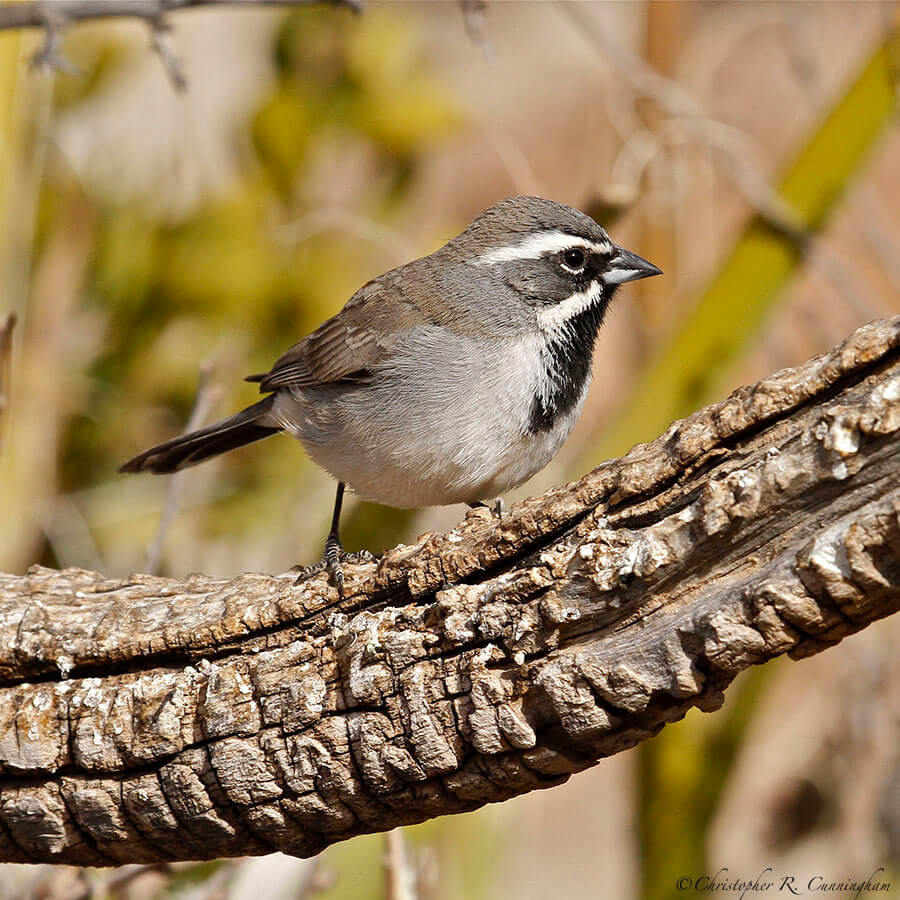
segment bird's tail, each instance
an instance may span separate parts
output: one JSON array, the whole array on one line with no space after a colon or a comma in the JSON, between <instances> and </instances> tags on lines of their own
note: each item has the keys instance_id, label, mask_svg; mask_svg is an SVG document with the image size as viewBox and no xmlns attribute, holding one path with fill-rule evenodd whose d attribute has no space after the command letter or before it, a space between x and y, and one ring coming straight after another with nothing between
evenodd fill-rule
<instances>
[{"instance_id":1,"label":"bird's tail","mask_svg":"<svg viewBox=\"0 0 900 900\"><path fill-rule=\"evenodd\" d=\"M121 466L119 472L150 471L157 474L170 473L239 447L262 439L278 432L279 428L266 424L274 399L274 395L265 398L236 414L207 427L178 437L144 451Z\"/></svg>"}]
</instances>

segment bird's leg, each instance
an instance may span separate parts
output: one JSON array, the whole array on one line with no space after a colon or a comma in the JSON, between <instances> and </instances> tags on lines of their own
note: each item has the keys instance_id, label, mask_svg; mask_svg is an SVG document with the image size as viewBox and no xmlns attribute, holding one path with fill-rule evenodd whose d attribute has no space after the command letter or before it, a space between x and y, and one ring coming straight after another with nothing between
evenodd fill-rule
<instances>
[{"instance_id":1,"label":"bird's leg","mask_svg":"<svg viewBox=\"0 0 900 900\"><path fill-rule=\"evenodd\" d=\"M339 535L339 523L345 486L344 482L338 482L331 526L325 545L324 560L329 573L340 597L343 598L343 572L341 564L345 556Z\"/></svg>"},{"instance_id":2,"label":"bird's leg","mask_svg":"<svg viewBox=\"0 0 900 900\"><path fill-rule=\"evenodd\" d=\"M345 486L343 482L338 482L331 527L325 543L324 558L314 565L295 569L299 572L295 585L326 569L343 600L343 577L342 562L372 562L377 559L373 554L366 550L350 553L345 553L339 536L339 523Z\"/></svg>"}]
</instances>

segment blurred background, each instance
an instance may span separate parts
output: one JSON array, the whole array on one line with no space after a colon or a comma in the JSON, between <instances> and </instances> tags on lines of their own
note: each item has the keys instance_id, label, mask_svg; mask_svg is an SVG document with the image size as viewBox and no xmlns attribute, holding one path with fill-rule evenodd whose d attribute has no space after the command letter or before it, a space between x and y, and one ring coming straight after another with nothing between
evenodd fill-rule
<instances>
[{"instance_id":1,"label":"blurred background","mask_svg":"<svg viewBox=\"0 0 900 900\"><path fill-rule=\"evenodd\" d=\"M87 567L111 574L278 571L319 558L331 511L333 484L290 439L276 438L191 470L180 480L115 474L119 464L147 446L253 401L256 388L242 382L340 307L370 277L438 247L484 208L512 194L539 194L583 208L667 275L622 289L598 343L593 385L582 420L556 461L507 501L577 477L729 390L828 349L865 321L900 313L900 130L896 115L900 62L898 6L877 2L369 3L361 15L327 6L289 10L210 7L172 15L160 55L145 21L110 20L73 26L50 48L41 30L0 32L0 316L18 314L11 350L1 363L0 570L19 573L31 564ZM900 622L885 621L808 662L777 662L742 677L719 714L694 713L636 750L608 760L559 788L402 831L408 872L421 898L670 897L679 876L780 874L864 879L882 865L900 897ZM0 866L0 898L400 898L381 835L336 845L313 862L280 857L111 872ZM350 500L345 510L345 546L376 550L455 524L463 508L398 511Z\"/></svg>"}]
</instances>

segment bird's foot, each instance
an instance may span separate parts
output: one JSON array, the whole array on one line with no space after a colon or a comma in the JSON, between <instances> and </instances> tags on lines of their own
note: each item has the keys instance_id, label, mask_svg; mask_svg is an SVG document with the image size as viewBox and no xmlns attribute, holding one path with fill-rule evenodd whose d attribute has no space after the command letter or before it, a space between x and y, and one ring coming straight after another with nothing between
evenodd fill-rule
<instances>
[{"instance_id":1,"label":"bird's foot","mask_svg":"<svg viewBox=\"0 0 900 900\"><path fill-rule=\"evenodd\" d=\"M502 497L498 497L493 504L488 504L482 501L471 502L466 504L472 509L483 508L491 509L490 510L495 517L502 520L504 513L506 509L506 505Z\"/></svg>"},{"instance_id":2,"label":"bird's foot","mask_svg":"<svg viewBox=\"0 0 900 900\"><path fill-rule=\"evenodd\" d=\"M323 571L327 571L342 600L344 579L342 567L344 563L354 564L376 562L379 557L367 550L351 552L345 552L337 535L332 533L327 537L324 557L313 565L303 566L294 566L290 571L298 573L294 583L296 585Z\"/></svg>"}]
</instances>

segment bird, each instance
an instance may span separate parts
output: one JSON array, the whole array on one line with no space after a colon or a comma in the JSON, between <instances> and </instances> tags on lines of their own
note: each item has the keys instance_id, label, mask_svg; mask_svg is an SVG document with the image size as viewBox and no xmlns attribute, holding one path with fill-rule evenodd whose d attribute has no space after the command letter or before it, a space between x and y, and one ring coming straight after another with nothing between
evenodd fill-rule
<instances>
[{"instance_id":1,"label":"bird","mask_svg":"<svg viewBox=\"0 0 900 900\"><path fill-rule=\"evenodd\" d=\"M477 507L530 479L554 458L577 422L589 388L594 343L617 288L625 283L663 273L656 265L612 242L605 229L585 213L558 201L521 195L501 201L478 215L462 232L432 253L386 272L363 285L338 312L280 356L268 372L247 377L266 396L232 416L150 448L122 465L120 472L170 473L279 433L291 434L338 484L323 561L310 570L326 570L343 598L343 562L359 557L345 552L338 533L345 486L366 500L402 509L462 503Z\"/></svg>"}]
</instances>

